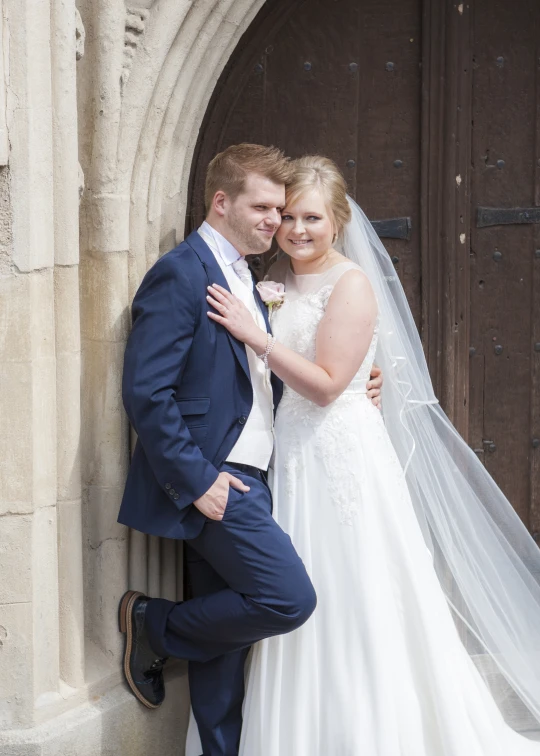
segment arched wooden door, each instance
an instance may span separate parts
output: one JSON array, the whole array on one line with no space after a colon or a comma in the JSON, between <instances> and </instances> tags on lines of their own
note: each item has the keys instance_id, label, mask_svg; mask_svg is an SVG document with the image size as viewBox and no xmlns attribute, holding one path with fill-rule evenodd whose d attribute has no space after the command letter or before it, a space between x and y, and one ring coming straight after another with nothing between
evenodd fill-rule
<instances>
[{"instance_id":1,"label":"arched wooden door","mask_svg":"<svg viewBox=\"0 0 540 756\"><path fill-rule=\"evenodd\" d=\"M478 0L472 5L436 0L270 0L261 9L223 73L208 108L194 156L187 227L188 232L202 221L204 173L211 157L229 144L247 141L278 145L291 156L317 152L333 158L344 172L351 193L375 222L400 276L422 336L436 390L446 411L505 491L527 526L538 536L540 524L540 233L540 108L540 5L534 0L511 5L500 0Z\"/></svg>"}]
</instances>

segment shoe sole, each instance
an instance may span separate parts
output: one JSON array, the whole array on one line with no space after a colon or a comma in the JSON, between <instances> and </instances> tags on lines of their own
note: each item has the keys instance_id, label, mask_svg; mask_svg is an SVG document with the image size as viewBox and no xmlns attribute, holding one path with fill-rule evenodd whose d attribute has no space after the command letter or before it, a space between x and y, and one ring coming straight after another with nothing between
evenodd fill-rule
<instances>
[{"instance_id":1,"label":"shoe sole","mask_svg":"<svg viewBox=\"0 0 540 756\"><path fill-rule=\"evenodd\" d=\"M144 595L142 592L134 591L129 590L125 593L119 603L118 618L119 631L125 635L124 646L123 670L126 681L132 692L139 701L146 707L150 709L157 709L162 704L154 704L145 699L140 692L133 680L130 670L130 659L132 648L133 637L132 616L132 608L136 599Z\"/></svg>"}]
</instances>

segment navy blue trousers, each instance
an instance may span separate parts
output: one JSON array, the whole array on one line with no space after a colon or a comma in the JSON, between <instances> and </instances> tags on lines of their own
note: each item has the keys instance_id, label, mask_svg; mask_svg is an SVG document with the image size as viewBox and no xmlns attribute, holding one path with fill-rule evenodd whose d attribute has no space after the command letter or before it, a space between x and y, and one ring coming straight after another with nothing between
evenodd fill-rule
<instances>
[{"instance_id":1,"label":"navy blue trousers","mask_svg":"<svg viewBox=\"0 0 540 756\"><path fill-rule=\"evenodd\" d=\"M203 747L203 756L237 756L242 720L241 711L244 694L244 664L250 646L261 639L292 631L308 620L316 605L315 592L304 566L289 538L272 518L271 495L263 474L252 476L224 464L223 469L229 471L250 486L250 492L243 493L231 488L225 513L221 522L207 520L200 535L186 542L189 571L195 598L178 604L158 598L150 601L147 612L147 628L151 645L158 654L190 660L189 675L191 700Z\"/></svg>"}]
</instances>

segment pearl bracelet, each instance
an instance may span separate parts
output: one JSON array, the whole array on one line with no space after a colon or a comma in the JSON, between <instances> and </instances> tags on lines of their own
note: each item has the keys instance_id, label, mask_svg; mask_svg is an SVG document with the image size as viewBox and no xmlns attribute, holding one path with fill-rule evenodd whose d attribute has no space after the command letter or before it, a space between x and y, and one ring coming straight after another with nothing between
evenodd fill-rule
<instances>
[{"instance_id":1,"label":"pearl bracelet","mask_svg":"<svg viewBox=\"0 0 540 756\"><path fill-rule=\"evenodd\" d=\"M256 356L262 360L267 370L269 369L268 358L275 345L277 341L275 337L268 333L267 336L267 344L264 353Z\"/></svg>"}]
</instances>

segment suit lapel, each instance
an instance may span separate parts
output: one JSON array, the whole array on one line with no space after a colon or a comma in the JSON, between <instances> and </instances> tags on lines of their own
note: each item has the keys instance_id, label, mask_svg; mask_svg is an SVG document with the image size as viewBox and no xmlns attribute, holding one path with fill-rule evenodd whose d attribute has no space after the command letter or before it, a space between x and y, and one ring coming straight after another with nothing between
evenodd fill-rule
<instances>
[{"instance_id":1,"label":"suit lapel","mask_svg":"<svg viewBox=\"0 0 540 756\"><path fill-rule=\"evenodd\" d=\"M230 288L224 275L212 251L196 230L187 237L186 241L193 249L201 261L206 273L209 285L216 283L230 291ZM231 335L223 326L216 324L217 328L223 328L228 337L234 353L249 380L251 380L247 356L244 344Z\"/></svg>"},{"instance_id":2,"label":"suit lapel","mask_svg":"<svg viewBox=\"0 0 540 756\"><path fill-rule=\"evenodd\" d=\"M269 317L268 309L262 300L256 286L257 282L256 278L253 275L254 281L254 293L255 299L263 315L265 322L267 330L271 335L272 332Z\"/></svg>"}]
</instances>

